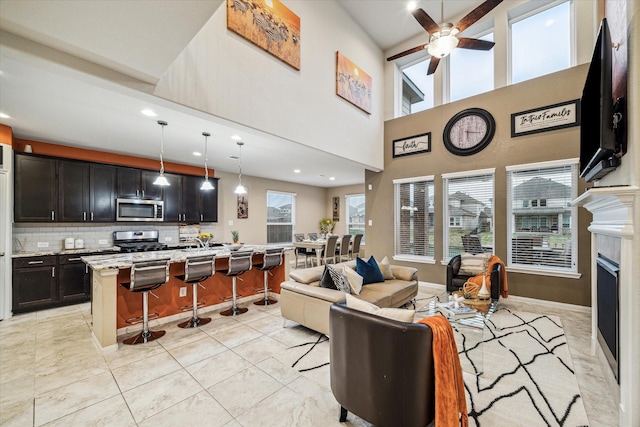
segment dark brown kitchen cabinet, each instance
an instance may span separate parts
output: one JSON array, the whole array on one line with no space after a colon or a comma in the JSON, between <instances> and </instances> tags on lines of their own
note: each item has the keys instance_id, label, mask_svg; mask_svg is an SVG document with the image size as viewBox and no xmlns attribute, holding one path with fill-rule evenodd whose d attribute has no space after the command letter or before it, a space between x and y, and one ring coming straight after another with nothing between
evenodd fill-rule
<instances>
[{"instance_id":1,"label":"dark brown kitchen cabinet","mask_svg":"<svg viewBox=\"0 0 640 427\"><path fill-rule=\"evenodd\" d=\"M16 154L15 163L14 220L18 222L50 222L59 220L57 211L58 203L57 172L57 160L44 157Z\"/></svg>"},{"instance_id":2,"label":"dark brown kitchen cabinet","mask_svg":"<svg viewBox=\"0 0 640 427\"><path fill-rule=\"evenodd\" d=\"M117 198L135 198L151 200L162 200L163 194L163 187L152 184L158 176L158 172L125 167L117 167Z\"/></svg>"},{"instance_id":3,"label":"dark brown kitchen cabinet","mask_svg":"<svg viewBox=\"0 0 640 427\"><path fill-rule=\"evenodd\" d=\"M206 191L200 190L204 178L199 176L182 175L172 174L165 174L171 186L164 188L164 196L165 222L184 222L189 223L212 222L217 221L217 179L211 177L210 180L216 189Z\"/></svg>"},{"instance_id":4,"label":"dark brown kitchen cabinet","mask_svg":"<svg viewBox=\"0 0 640 427\"><path fill-rule=\"evenodd\" d=\"M214 187L214 189L200 192L200 222L218 222L218 187L219 187L217 178L209 178L209 179Z\"/></svg>"},{"instance_id":5,"label":"dark brown kitchen cabinet","mask_svg":"<svg viewBox=\"0 0 640 427\"><path fill-rule=\"evenodd\" d=\"M90 270L86 264L82 262L80 253L71 255L58 255L58 262L59 273L58 284L58 301L62 303L88 301L90 297L90 293L91 277Z\"/></svg>"},{"instance_id":6,"label":"dark brown kitchen cabinet","mask_svg":"<svg viewBox=\"0 0 640 427\"><path fill-rule=\"evenodd\" d=\"M59 214L58 221L67 222L83 222L89 220L89 196L90 192L89 183L89 164L75 161L58 160L58 165L58 208Z\"/></svg>"},{"instance_id":7,"label":"dark brown kitchen cabinet","mask_svg":"<svg viewBox=\"0 0 640 427\"><path fill-rule=\"evenodd\" d=\"M13 260L13 268L12 281L13 285L12 300L12 308L14 313L16 313L44 308L52 306L58 299L57 289L56 255L46 256L17 258Z\"/></svg>"},{"instance_id":8,"label":"dark brown kitchen cabinet","mask_svg":"<svg viewBox=\"0 0 640 427\"><path fill-rule=\"evenodd\" d=\"M90 221L99 222L114 222L116 209L116 166L97 164L90 164L90 194L89 199L90 217Z\"/></svg>"},{"instance_id":9,"label":"dark brown kitchen cabinet","mask_svg":"<svg viewBox=\"0 0 640 427\"><path fill-rule=\"evenodd\" d=\"M115 195L116 169L112 166L74 161L58 160L58 167L59 221L68 222L115 222Z\"/></svg>"}]
</instances>

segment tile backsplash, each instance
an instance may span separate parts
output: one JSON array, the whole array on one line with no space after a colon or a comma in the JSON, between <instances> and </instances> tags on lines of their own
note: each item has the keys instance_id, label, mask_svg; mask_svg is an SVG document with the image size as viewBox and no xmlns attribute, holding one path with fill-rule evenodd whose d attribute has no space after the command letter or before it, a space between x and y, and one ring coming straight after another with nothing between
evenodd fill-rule
<instances>
[{"instance_id":1,"label":"tile backsplash","mask_svg":"<svg viewBox=\"0 0 640 427\"><path fill-rule=\"evenodd\" d=\"M13 228L13 253L56 252L63 250L65 238L84 239L84 247L88 250L113 247L113 231L144 230L159 230L159 242L171 245L179 242L179 226L175 224L106 224L102 225L75 223L62 224L26 223L14 223ZM201 232L212 232L215 240L216 223L201 224Z\"/></svg>"}]
</instances>

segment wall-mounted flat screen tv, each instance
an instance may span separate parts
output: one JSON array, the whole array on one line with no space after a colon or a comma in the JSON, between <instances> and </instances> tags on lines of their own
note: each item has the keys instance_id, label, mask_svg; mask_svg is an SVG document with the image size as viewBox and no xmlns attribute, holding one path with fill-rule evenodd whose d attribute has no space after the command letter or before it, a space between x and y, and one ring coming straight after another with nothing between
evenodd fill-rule
<instances>
[{"instance_id":1,"label":"wall-mounted flat screen tv","mask_svg":"<svg viewBox=\"0 0 640 427\"><path fill-rule=\"evenodd\" d=\"M616 138L613 127L612 72L612 44L606 18L602 20L581 100L580 119L581 126L580 135L580 160L581 176L588 182L600 179L613 170L620 164L620 159L614 155L617 149Z\"/></svg>"}]
</instances>

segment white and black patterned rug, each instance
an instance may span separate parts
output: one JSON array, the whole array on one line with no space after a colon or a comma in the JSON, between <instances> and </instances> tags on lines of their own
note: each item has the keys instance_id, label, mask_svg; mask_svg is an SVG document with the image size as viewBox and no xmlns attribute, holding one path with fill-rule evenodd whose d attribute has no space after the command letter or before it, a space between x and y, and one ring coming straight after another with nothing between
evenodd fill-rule
<instances>
[{"instance_id":1,"label":"white and black patterned rug","mask_svg":"<svg viewBox=\"0 0 640 427\"><path fill-rule=\"evenodd\" d=\"M488 327L483 330L458 325L454 326L464 377L470 425L481 427L510 426L587 426L588 422L561 321L558 317L515 311L504 308L493 314ZM294 367L302 372L326 368L328 364L328 343L325 335L317 334L304 342L289 349L296 353Z\"/></svg>"}]
</instances>

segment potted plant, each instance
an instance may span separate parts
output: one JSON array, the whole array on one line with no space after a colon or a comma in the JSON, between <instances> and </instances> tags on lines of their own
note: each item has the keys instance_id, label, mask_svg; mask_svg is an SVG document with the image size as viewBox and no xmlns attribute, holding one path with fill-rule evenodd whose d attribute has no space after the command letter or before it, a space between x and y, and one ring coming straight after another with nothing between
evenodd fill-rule
<instances>
[{"instance_id":1,"label":"potted plant","mask_svg":"<svg viewBox=\"0 0 640 427\"><path fill-rule=\"evenodd\" d=\"M325 218L321 220L320 219L319 225L321 233L327 235L331 233L335 225L335 222L330 218Z\"/></svg>"},{"instance_id":2,"label":"potted plant","mask_svg":"<svg viewBox=\"0 0 640 427\"><path fill-rule=\"evenodd\" d=\"M239 231L237 230L232 230L231 232L232 238L232 242L235 244L239 243Z\"/></svg>"},{"instance_id":3,"label":"potted plant","mask_svg":"<svg viewBox=\"0 0 640 427\"><path fill-rule=\"evenodd\" d=\"M237 230L233 230L232 232L231 230L232 239L232 243L225 243L223 244L225 248L229 249L231 251L235 251L239 249L243 246L243 245L244 244L239 242L239 233Z\"/></svg>"}]
</instances>

